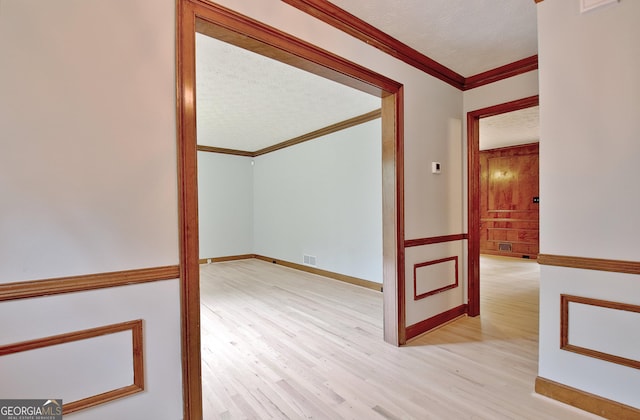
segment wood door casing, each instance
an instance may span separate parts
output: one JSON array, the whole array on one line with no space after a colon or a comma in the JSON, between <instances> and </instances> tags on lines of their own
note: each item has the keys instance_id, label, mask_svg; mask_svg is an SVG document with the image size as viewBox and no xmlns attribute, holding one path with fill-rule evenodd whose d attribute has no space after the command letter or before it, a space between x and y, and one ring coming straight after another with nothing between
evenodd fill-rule
<instances>
[{"instance_id":1,"label":"wood door casing","mask_svg":"<svg viewBox=\"0 0 640 420\"><path fill-rule=\"evenodd\" d=\"M480 253L516 257L537 258L539 250L539 204L533 200L539 197L539 143L523 145L480 151Z\"/></svg>"}]
</instances>

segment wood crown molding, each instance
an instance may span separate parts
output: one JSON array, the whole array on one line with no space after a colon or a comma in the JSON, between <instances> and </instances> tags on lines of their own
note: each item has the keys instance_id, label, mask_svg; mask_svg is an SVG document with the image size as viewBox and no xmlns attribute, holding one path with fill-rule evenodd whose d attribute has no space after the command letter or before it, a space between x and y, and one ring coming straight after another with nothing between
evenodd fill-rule
<instances>
[{"instance_id":1,"label":"wood crown molding","mask_svg":"<svg viewBox=\"0 0 640 420\"><path fill-rule=\"evenodd\" d=\"M325 0L281 0L284 2L308 14L313 16L330 25L347 33L376 48L459 89L463 89L465 78L459 74L367 23L353 15Z\"/></svg>"},{"instance_id":2,"label":"wood crown molding","mask_svg":"<svg viewBox=\"0 0 640 420\"><path fill-rule=\"evenodd\" d=\"M368 122L377 119L381 117L381 108L367 113L363 114L328 126L297 137L276 144L256 151L246 151L214 147L210 146L198 145L196 150L201 151L250 157L255 157L286 148L308 141L315 139Z\"/></svg>"},{"instance_id":3,"label":"wood crown molding","mask_svg":"<svg viewBox=\"0 0 640 420\"><path fill-rule=\"evenodd\" d=\"M180 277L180 271L179 266L158 267L112 272L47 279L0 284L0 302L5 301L76 292L143 283L163 280L176 279Z\"/></svg>"},{"instance_id":4,"label":"wood crown molding","mask_svg":"<svg viewBox=\"0 0 640 420\"><path fill-rule=\"evenodd\" d=\"M284 2L376 48L406 63L461 90L467 90L534 70L538 68L538 59L536 55L487 71L466 78L405 44L326 0L281 0Z\"/></svg>"},{"instance_id":5,"label":"wood crown molding","mask_svg":"<svg viewBox=\"0 0 640 420\"><path fill-rule=\"evenodd\" d=\"M640 275L640 262L634 261L630 261L590 258L584 257L565 256L545 254L538 254L538 263L542 265L557 266L563 267L583 269L623 273Z\"/></svg>"},{"instance_id":6,"label":"wood crown molding","mask_svg":"<svg viewBox=\"0 0 640 420\"><path fill-rule=\"evenodd\" d=\"M465 79L463 90L467 90L492 83L538 69L538 56L534 55L500 67L471 76Z\"/></svg>"},{"instance_id":7,"label":"wood crown molding","mask_svg":"<svg viewBox=\"0 0 640 420\"><path fill-rule=\"evenodd\" d=\"M605 418L614 419L635 419L640 418L640 410L636 408L611 400L541 377L537 377L535 381L535 392L539 394L547 397L578 408Z\"/></svg>"}]
</instances>

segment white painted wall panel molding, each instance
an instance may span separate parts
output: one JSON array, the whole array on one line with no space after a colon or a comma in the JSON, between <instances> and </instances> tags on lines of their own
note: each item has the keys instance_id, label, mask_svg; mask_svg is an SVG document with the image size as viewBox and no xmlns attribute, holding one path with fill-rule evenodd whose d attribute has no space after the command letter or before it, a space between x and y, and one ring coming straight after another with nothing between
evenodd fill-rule
<instances>
[{"instance_id":1,"label":"white painted wall panel molding","mask_svg":"<svg viewBox=\"0 0 640 420\"><path fill-rule=\"evenodd\" d=\"M128 396L144 390L143 335L143 320L135 320L0 346L0 368L3 378L11 382L11 393L17 396L33 398L61 398L68 403L63 404L63 415ZM19 379L29 370L29 381ZM70 377L83 378L83 380L69 380Z\"/></svg>"},{"instance_id":2,"label":"white painted wall panel molding","mask_svg":"<svg viewBox=\"0 0 640 420\"><path fill-rule=\"evenodd\" d=\"M561 334L560 347L564 350L638 369L640 369L640 335L632 333L640 323L640 305L636 305L590 298L561 294Z\"/></svg>"}]
</instances>

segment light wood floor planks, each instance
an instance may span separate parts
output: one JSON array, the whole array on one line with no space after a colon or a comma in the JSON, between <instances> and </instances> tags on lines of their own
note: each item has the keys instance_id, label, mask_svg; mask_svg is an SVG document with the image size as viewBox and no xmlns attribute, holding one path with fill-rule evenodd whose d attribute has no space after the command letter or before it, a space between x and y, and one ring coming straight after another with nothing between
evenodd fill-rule
<instances>
[{"instance_id":1,"label":"light wood floor planks","mask_svg":"<svg viewBox=\"0 0 640 420\"><path fill-rule=\"evenodd\" d=\"M536 262L483 256L481 260L482 315L478 318L463 318L415 339L406 347L398 348L382 342L382 293L271 264L255 259L203 265L201 271L202 362L204 411L206 419L316 418L325 419L594 419L598 417L534 394L533 387L537 372L538 266Z\"/></svg>"}]
</instances>

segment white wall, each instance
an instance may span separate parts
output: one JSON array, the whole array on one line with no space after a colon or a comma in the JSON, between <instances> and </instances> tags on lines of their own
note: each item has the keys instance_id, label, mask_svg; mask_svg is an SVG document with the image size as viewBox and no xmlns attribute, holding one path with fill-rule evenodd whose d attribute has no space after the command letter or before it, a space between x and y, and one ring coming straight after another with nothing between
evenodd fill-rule
<instances>
[{"instance_id":1,"label":"white wall","mask_svg":"<svg viewBox=\"0 0 640 420\"><path fill-rule=\"evenodd\" d=\"M0 5L0 178L0 279L1 283L112 271L174 265L179 262L178 243L175 104L175 0L59 0L51 3L34 0L1 0ZM148 284L0 303L0 345L139 317L144 319L147 389L141 394L74 415L75 419L104 418L180 418L182 413L179 302L178 279ZM12 383L29 383L32 372L28 366L19 377L2 375L3 364L9 361L0 356L0 396L11 396ZM64 386L46 392L67 399L93 378L69 373ZM110 357L110 348L104 348L99 356ZM40 398L44 395L22 395L21 398Z\"/></svg>"},{"instance_id":2,"label":"white wall","mask_svg":"<svg viewBox=\"0 0 640 420\"><path fill-rule=\"evenodd\" d=\"M249 254L253 253L253 173L252 158L247 157L205 152L200 151L198 155L198 197L199 219L199 250L200 258L222 257Z\"/></svg>"},{"instance_id":3,"label":"white wall","mask_svg":"<svg viewBox=\"0 0 640 420\"><path fill-rule=\"evenodd\" d=\"M254 253L297 263L303 263L303 254L317 256L317 267L326 270L382 283L382 215L381 120L377 119L348 129L342 130L320 138L257 157L254 168L254 218L255 236Z\"/></svg>"},{"instance_id":4,"label":"white wall","mask_svg":"<svg viewBox=\"0 0 640 420\"><path fill-rule=\"evenodd\" d=\"M538 4L538 32L539 36L541 137L540 148L540 188L542 200L540 217L541 253L549 254L637 261L640 250L636 233L640 231L640 197L637 184L640 174L637 158L640 154L638 119L640 108L640 53L637 42L640 37L640 2L624 1L581 15L578 1L548 1ZM559 349L559 295L563 293L640 305L640 277L635 275L543 266L541 272L540 305L540 345L539 376L639 408L640 371L592 358L569 353ZM608 340L614 352L628 351L640 344L628 345L627 335L637 332L618 328L623 324L612 323L608 326L614 336ZM588 316L584 324L598 325L601 321L593 311L589 316L576 312L577 316ZM622 316L623 311L610 311L614 317Z\"/></svg>"}]
</instances>

